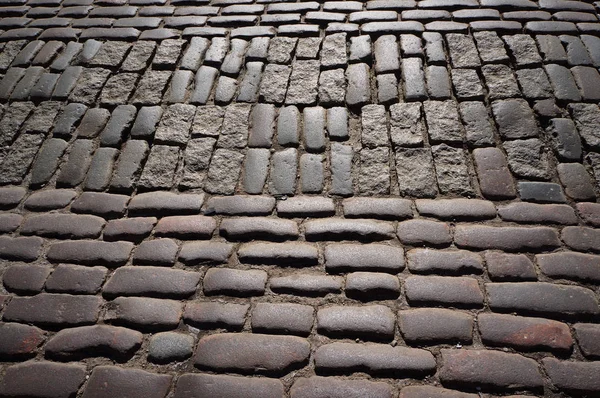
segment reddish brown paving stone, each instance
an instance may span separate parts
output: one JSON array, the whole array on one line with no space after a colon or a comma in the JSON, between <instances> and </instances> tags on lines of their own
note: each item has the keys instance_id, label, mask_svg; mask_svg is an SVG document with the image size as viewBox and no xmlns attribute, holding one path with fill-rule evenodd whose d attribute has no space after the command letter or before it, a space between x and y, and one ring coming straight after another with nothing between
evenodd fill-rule
<instances>
[{"instance_id":1,"label":"reddish brown paving stone","mask_svg":"<svg viewBox=\"0 0 600 398\"><path fill-rule=\"evenodd\" d=\"M516 283L487 283L485 287L488 294L488 302L491 310L512 311L520 313L552 314L560 316L571 315L596 314L600 312L597 299L592 290L577 286L564 285L541 282L520 282Z\"/></svg>"},{"instance_id":2,"label":"reddish brown paving stone","mask_svg":"<svg viewBox=\"0 0 600 398\"><path fill-rule=\"evenodd\" d=\"M408 342L415 342L429 344L434 344L438 342L446 342L450 343L461 342L472 342L474 320L472 315L451 310L446 309L424 308L422 309L416 309L402 310L398 312L398 321L403 338Z\"/></svg>"},{"instance_id":3,"label":"reddish brown paving stone","mask_svg":"<svg viewBox=\"0 0 600 398\"><path fill-rule=\"evenodd\" d=\"M432 354L426 350L403 347L391 347L381 344L336 343L326 344L318 348L314 355L315 367L317 372L330 372L346 374L357 372L364 372L375 375L384 374L423 375L434 373L436 366L436 361Z\"/></svg>"},{"instance_id":4,"label":"reddish brown paving stone","mask_svg":"<svg viewBox=\"0 0 600 398\"><path fill-rule=\"evenodd\" d=\"M374 382L366 380L356 380L338 379L330 377L324 377L314 376L309 378L299 378L292 386L290 393L291 398L322 398L324 395L331 398L361 398L365 397L374 398L391 398L393 393L390 385L382 382Z\"/></svg>"},{"instance_id":5,"label":"reddish brown paving stone","mask_svg":"<svg viewBox=\"0 0 600 398\"><path fill-rule=\"evenodd\" d=\"M482 307L484 300L482 292L476 279L468 277L415 276L409 276L404 283L405 292L408 302L412 305L427 305L432 303L460 307Z\"/></svg>"},{"instance_id":6,"label":"reddish brown paving stone","mask_svg":"<svg viewBox=\"0 0 600 398\"><path fill-rule=\"evenodd\" d=\"M87 383L82 397L89 398L97 398L111 396L142 396L150 398L165 398L170 388L173 376L165 374L158 374L136 369L126 369L114 366L97 366L93 370L91 375Z\"/></svg>"},{"instance_id":7,"label":"reddish brown paving stone","mask_svg":"<svg viewBox=\"0 0 600 398\"><path fill-rule=\"evenodd\" d=\"M155 232L156 236L165 236L183 239L189 238L200 239L209 239L212 235L216 227L216 222L213 218L204 216L171 216L160 219L155 228Z\"/></svg>"},{"instance_id":8,"label":"reddish brown paving stone","mask_svg":"<svg viewBox=\"0 0 600 398\"><path fill-rule=\"evenodd\" d=\"M557 230L547 227L533 227L529 228L521 227L495 227L479 225L458 225L455 230L455 242L458 247L469 249L496 249L509 251L530 250L537 250L548 248L558 247L560 245Z\"/></svg>"},{"instance_id":9,"label":"reddish brown paving stone","mask_svg":"<svg viewBox=\"0 0 600 398\"><path fill-rule=\"evenodd\" d=\"M221 375L197 374L185 374L178 378L174 398L191 398L199 396L205 396L215 398L282 398L284 395L284 389L283 385L279 380L267 378L255 378Z\"/></svg>"},{"instance_id":10,"label":"reddish brown paving stone","mask_svg":"<svg viewBox=\"0 0 600 398\"><path fill-rule=\"evenodd\" d=\"M40 329L36 327L17 323L0 323L0 357L11 359L17 358L18 359L25 357L34 356L37 348L45 339L45 333Z\"/></svg>"},{"instance_id":11,"label":"reddish brown paving stone","mask_svg":"<svg viewBox=\"0 0 600 398\"><path fill-rule=\"evenodd\" d=\"M7 290L26 294L39 293L43 288L47 278L53 270L49 265L35 264L21 264L17 263L7 267L3 275L3 283Z\"/></svg>"},{"instance_id":12,"label":"reddish brown paving stone","mask_svg":"<svg viewBox=\"0 0 600 398\"><path fill-rule=\"evenodd\" d=\"M484 254L488 273L492 280L536 280L537 276L535 268L531 260L523 254L511 254L489 251Z\"/></svg>"},{"instance_id":13,"label":"reddish brown paving stone","mask_svg":"<svg viewBox=\"0 0 600 398\"><path fill-rule=\"evenodd\" d=\"M371 339L391 339L394 333L395 317L390 309L382 305L369 305L367 306L333 306L321 308L317 311L317 328L319 332L326 335L352 337L361 337Z\"/></svg>"},{"instance_id":14,"label":"reddish brown paving stone","mask_svg":"<svg viewBox=\"0 0 600 398\"><path fill-rule=\"evenodd\" d=\"M596 203L577 203L576 206L577 210L584 221L589 224L595 227L600 226L600 204Z\"/></svg>"},{"instance_id":15,"label":"reddish brown paving stone","mask_svg":"<svg viewBox=\"0 0 600 398\"><path fill-rule=\"evenodd\" d=\"M561 237L566 244L574 250L600 252L600 230L587 227L566 227L562 230Z\"/></svg>"},{"instance_id":16,"label":"reddish brown paving stone","mask_svg":"<svg viewBox=\"0 0 600 398\"><path fill-rule=\"evenodd\" d=\"M83 383L86 376L86 371L85 366L73 364L61 364L44 361L37 362L29 361L7 367L0 387L0 395L9 396L23 396L45 398L61 398L74 396Z\"/></svg>"},{"instance_id":17,"label":"reddish brown paving stone","mask_svg":"<svg viewBox=\"0 0 600 398\"><path fill-rule=\"evenodd\" d=\"M519 389L523 388L534 389L543 387L543 380L538 368L537 363L533 360L517 354L512 354L491 350L441 349L442 362L439 374L442 384L479 385L496 387L503 389Z\"/></svg>"},{"instance_id":18,"label":"reddish brown paving stone","mask_svg":"<svg viewBox=\"0 0 600 398\"><path fill-rule=\"evenodd\" d=\"M122 358L130 356L141 346L143 334L126 328L104 325L95 325L93 326L86 326L61 330L49 340L45 346L45 356L52 358L66 360L74 358L79 358L99 356L105 356L111 358Z\"/></svg>"},{"instance_id":19,"label":"reddish brown paving stone","mask_svg":"<svg viewBox=\"0 0 600 398\"><path fill-rule=\"evenodd\" d=\"M398 224L397 231L398 237L403 244L415 246L430 245L435 247L440 246L447 246L452 242L452 238L450 234L450 229L448 224L441 222L426 220L415 219L401 222Z\"/></svg>"},{"instance_id":20,"label":"reddish brown paving stone","mask_svg":"<svg viewBox=\"0 0 600 398\"><path fill-rule=\"evenodd\" d=\"M576 323L573 327L579 346L586 357L595 358L600 357L600 325L584 323Z\"/></svg>"},{"instance_id":21,"label":"reddish brown paving stone","mask_svg":"<svg viewBox=\"0 0 600 398\"><path fill-rule=\"evenodd\" d=\"M74 326L92 324L97 321L103 300L99 297L95 296L79 296L64 294L56 294L42 293L32 297L13 297L6 307L3 316L3 320L61 327Z\"/></svg>"},{"instance_id":22,"label":"reddish brown paving stone","mask_svg":"<svg viewBox=\"0 0 600 398\"><path fill-rule=\"evenodd\" d=\"M445 398L443 397L452 398L476 398L480 395L476 394L465 393L448 389L430 386L406 386L400 390L399 398Z\"/></svg>"},{"instance_id":23,"label":"reddish brown paving stone","mask_svg":"<svg viewBox=\"0 0 600 398\"><path fill-rule=\"evenodd\" d=\"M587 362L565 361L560 361L554 358L547 357L542 360L543 365L552 383L561 390L571 392L584 392L597 393L600 389L600 380L597 376L600 369L600 362Z\"/></svg>"},{"instance_id":24,"label":"reddish brown paving stone","mask_svg":"<svg viewBox=\"0 0 600 398\"><path fill-rule=\"evenodd\" d=\"M256 373L285 374L294 368L301 367L308 359L310 351L310 345L306 340L299 337L241 333L237 334L224 333L204 337L198 342L194 359L194 364L199 368L217 371L232 371L240 373Z\"/></svg>"},{"instance_id":25,"label":"reddish brown paving stone","mask_svg":"<svg viewBox=\"0 0 600 398\"><path fill-rule=\"evenodd\" d=\"M206 329L215 329L240 330L244 325L248 311L250 307L248 304L225 303L219 302L190 302L186 305L183 317L185 322L194 326Z\"/></svg>"},{"instance_id":26,"label":"reddish brown paving stone","mask_svg":"<svg viewBox=\"0 0 600 398\"><path fill-rule=\"evenodd\" d=\"M596 282L600 280L600 256L574 252L560 252L558 253L540 254L536 255L536 261L542 273L553 278L562 278L575 280L590 281Z\"/></svg>"},{"instance_id":27,"label":"reddish brown paving stone","mask_svg":"<svg viewBox=\"0 0 600 398\"><path fill-rule=\"evenodd\" d=\"M568 325L556 321L539 318L520 317L516 316L499 314L479 314L477 319L480 332L484 343L497 346L508 346L526 350L539 349L566 351L570 350L573 344L573 340Z\"/></svg>"},{"instance_id":28,"label":"reddish brown paving stone","mask_svg":"<svg viewBox=\"0 0 600 398\"><path fill-rule=\"evenodd\" d=\"M149 235L157 221L156 217L135 217L131 218L119 219L109 221L103 231L103 239L109 241L127 240L136 241L141 240Z\"/></svg>"}]
</instances>

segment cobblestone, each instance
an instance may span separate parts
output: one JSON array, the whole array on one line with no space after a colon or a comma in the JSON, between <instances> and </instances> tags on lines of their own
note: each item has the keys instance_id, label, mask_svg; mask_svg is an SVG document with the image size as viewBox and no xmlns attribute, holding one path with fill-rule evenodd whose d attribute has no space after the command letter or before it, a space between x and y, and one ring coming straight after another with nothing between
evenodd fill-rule
<instances>
[{"instance_id":1,"label":"cobblestone","mask_svg":"<svg viewBox=\"0 0 600 398\"><path fill-rule=\"evenodd\" d=\"M543 381L536 364L534 360L515 354L511 354L494 351L470 350L451 350L445 349L441 351L443 363L440 374L440 379L446 382L489 385L503 388L538 388L542 386ZM496 378L482 369L494 369L494 374L503 376Z\"/></svg>"},{"instance_id":2,"label":"cobblestone","mask_svg":"<svg viewBox=\"0 0 600 398\"><path fill-rule=\"evenodd\" d=\"M232 370L244 373L256 371L275 373L282 373L301 364L309 358L309 345L304 339L288 336L275 336L256 334L220 334L202 338L198 343L194 360L195 366L206 369ZM221 356L215 354L229 351L233 355Z\"/></svg>"},{"instance_id":3,"label":"cobblestone","mask_svg":"<svg viewBox=\"0 0 600 398\"><path fill-rule=\"evenodd\" d=\"M455 311L444 309L425 309L400 310L398 314L398 321L403 338L409 342L425 343L442 342L470 342L472 339L473 319L470 315Z\"/></svg>"},{"instance_id":4,"label":"cobblestone","mask_svg":"<svg viewBox=\"0 0 600 398\"><path fill-rule=\"evenodd\" d=\"M598 183L600 179L598 86L600 59L597 10L591 2L544 0L397 0L257 3L251 0L202 0L194 4L156 0L6 0L0 8L0 209L2 274L0 355L6 364L0 386L2 396L174 396L409 397L532 394L542 397L596 394L595 379L598 264ZM226 339L231 356L207 355L197 340ZM278 341L296 340L303 354L286 364L289 353ZM323 325L323 311L340 315L331 329ZM126 330L134 345L111 338L114 330ZM215 362L194 367L195 360L203 355Z\"/></svg>"}]
</instances>

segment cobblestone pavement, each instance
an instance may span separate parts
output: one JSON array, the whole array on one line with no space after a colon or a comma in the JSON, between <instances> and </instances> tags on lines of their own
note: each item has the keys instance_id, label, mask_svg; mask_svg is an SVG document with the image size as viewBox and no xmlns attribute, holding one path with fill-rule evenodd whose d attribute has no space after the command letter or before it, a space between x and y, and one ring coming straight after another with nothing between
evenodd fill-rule
<instances>
[{"instance_id":1,"label":"cobblestone pavement","mask_svg":"<svg viewBox=\"0 0 600 398\"><path fill-rule=\"evenodd\" d=\"M0 0L0 397L267 398L451 398L600 396L600 202L600 41L599 4L588 1L538 0L381 0L361 1L187 0Z\"/></svg>"}]
</instances>

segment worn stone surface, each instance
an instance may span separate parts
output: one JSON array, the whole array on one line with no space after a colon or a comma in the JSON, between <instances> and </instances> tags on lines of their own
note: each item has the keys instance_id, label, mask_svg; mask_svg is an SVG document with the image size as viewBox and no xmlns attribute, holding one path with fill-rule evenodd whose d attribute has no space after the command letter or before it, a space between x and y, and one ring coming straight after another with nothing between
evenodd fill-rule
<instances>
[{"instance_id":1,"label":"worn stone surface","mask_svg":"<svg viewBox=\"0 0 600 398\"><path fill-rule=\"evenodd\" d=\"M408 398L500 396L598 396L598 284L600 280L600 153L600 73L599 5L591 1L469 0L274 1L270 0L4 0L0 5L0 268L0 397L175 397Z\"/></svg>"}]
</instances>

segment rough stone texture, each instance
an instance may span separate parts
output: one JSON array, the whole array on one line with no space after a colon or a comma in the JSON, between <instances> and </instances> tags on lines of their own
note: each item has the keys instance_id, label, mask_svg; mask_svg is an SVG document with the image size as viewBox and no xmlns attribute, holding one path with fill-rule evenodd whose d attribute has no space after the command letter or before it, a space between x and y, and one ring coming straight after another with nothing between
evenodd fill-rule
<instances>
[{"instance_id":1,"label":"rough stone texture","mask_svg":"<svg viewBox=\"0 0 600 398\"><path fill-rule=\"evenodd\" d=\"M600 279L600 153L600 73L599 5L591 1L469 0L274 1L270 0L4 0L0 5L0 287L0 396L262 397L397 397L598 396L598 283ZM205 341L224 340L209 353Z\"/></svg>"}]
</instances>

